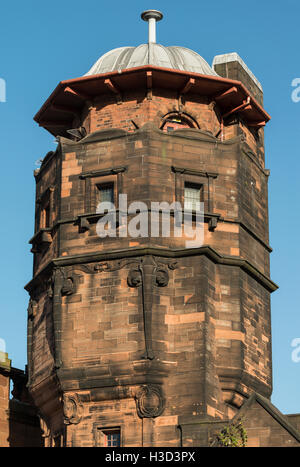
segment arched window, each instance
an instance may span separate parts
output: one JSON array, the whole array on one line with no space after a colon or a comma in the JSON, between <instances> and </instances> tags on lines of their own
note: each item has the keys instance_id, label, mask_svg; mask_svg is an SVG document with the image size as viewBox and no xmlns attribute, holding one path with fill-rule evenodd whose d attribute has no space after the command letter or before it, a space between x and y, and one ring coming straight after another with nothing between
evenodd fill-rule
<instances>
[{"instance_id":1,"label":"arched window","mask_svg":"<svg viewBox=\"0 0 300 467\"><path fill-rule=\"evenodd\" d=\"M173 112L168 114L164 117L163 122L161 126L161 129L166 132L171 132L178 129L187 128L199 128L199 127L194 119L193 119L189 116L185 114Z\"/></svg>"}]
</instances>

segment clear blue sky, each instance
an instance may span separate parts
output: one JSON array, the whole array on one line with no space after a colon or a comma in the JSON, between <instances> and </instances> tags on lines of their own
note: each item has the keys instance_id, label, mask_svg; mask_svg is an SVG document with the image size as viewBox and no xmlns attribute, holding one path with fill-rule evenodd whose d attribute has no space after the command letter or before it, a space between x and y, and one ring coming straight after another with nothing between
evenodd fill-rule
<instances>
[{"instance_id":1,"label":"clear blue sky","mask_svg":"<svg viewBox=\"0 0 300 467\"><path fill-rule=\"evenodd\" d=\"M166 18L158 24L157 41L165 45L179 45L194 49L211 64L214 55L237 51L264 86L265 109L273 116L266 129L266 168L271 170L269 189L270 213L270 243L274 250L271 256L271 277L281 288L272 295L273 370L274 389L272 400L284 413L300 412L300 363L294 363L291 358L291 340L300 336L299 226L299 173L300 104L291 100L292 80L300 76L299 43L299 28L300 6L298 1L260 1L242 2L233 0L208 2L192 0L185 2L176 0L148 1L139 0L106 2L99 0L69 0L45 2L35 0L21 1L12 0L1 4L0 55L0 77L7 82L7 103L0 103L1 205L1 266L0 338L4 339L14 366L23 368L26 362L26 313L28 298L23 288L32 276L32 256L28 242L33 233L35 185L33 175L36 161L55 148L54 138L31 119L60 80L78 77L86 72L99 56L113 48L128 45L137 45L147 41L147 25L139 19L141 11L151 8L162 10Z\"/></svg>"}]
</instances>

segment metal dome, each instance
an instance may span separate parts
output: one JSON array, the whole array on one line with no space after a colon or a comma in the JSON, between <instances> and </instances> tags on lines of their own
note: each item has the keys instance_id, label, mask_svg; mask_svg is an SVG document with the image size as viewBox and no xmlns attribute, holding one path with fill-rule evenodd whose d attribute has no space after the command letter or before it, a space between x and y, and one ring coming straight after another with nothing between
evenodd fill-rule
<instances>
[{"instance_id":1,"label":"metal dome","mask_svg":"<svg viewBox=\"0 0 300 467\"><path fill-rule=\"evenodd\" d=\"M174 46L167 47L153 42L140 45L136 47L123 47L114 49L108 52L98 59L85 76L112 72L147 65L152 65L172 69L193 72L205 75L209 75L218 76L205 60L198 54L194 51L184 47Z\"/></svg>"},{"instance_id":2,"label":"metal dome","mask_svg":"<svg viewBox=\"0 0 300 467\"><path fill-rule=\"evenodd\" d=\"M156 23L162 19L163 15L160 11L154 10L148 10L141 13L141 18L148 23L148 44L143 44L136 47L123 47L114 49L108 52L98 59L85 76L94 75L149 65L177 70L199 73L200 74L218 76L215 72L201 56L192 50L184 47L174 46L167 47L156 43Z\"/></svg>"}]
</instances>

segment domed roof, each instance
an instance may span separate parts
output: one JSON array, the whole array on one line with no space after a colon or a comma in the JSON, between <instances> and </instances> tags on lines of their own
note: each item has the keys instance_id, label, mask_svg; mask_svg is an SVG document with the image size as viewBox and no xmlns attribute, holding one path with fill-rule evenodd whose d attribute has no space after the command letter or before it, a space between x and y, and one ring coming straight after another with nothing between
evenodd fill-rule
<instances>
[{"instance_id":1,"label":"domed roof","mask_svg":"<svg viewBox=\"0 0 300 467\"><path fill-rule=\"evenodd\" d=\"M197 53L185 47L173 46L166 47L151 41L150 43L140 45L136 47L123 47L114 49L101 56L92 67L85 76L105 73L147 65L152 65L172 69L193 72L205 75L209 75L218 76L205 60Z\"/></svg>"}]
</instances>

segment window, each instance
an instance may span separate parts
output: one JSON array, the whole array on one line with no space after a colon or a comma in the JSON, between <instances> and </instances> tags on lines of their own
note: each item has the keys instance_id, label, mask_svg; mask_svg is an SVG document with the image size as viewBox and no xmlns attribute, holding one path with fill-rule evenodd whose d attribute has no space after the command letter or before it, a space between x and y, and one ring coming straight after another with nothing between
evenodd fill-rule
<instances>
[{"instance_id":1,"label":"window","mask_svg":"<svg viewBox=\"0 0 300 467\"><path fill-rule=\"evenodd\" d=\"M52 227L52 223L53 219L52 220L53 212L53 197L54 189L53 187L49 187L37 201L40 207L39 208L39 219L37 222L37 229L48 229Z\"/></svg>"},{"instance_id":2,"label":"window","mask_svg":"<svg viewBox=\"0 0 300 467\"><path fill-rule=\"evenodd\" d=\"M50 203L49 201L45 207L44 206L43 213L43 227L45 228L49 228L50 226Z\"/></svg>"},{"instance_id":3,"label":"window","mask_svg":"<svg viewBox=\"0 0 300 467\"><path fill-rule=\"evenodd\" d=\"M107 447L121 447L120 429L115 428L117 429L108 429L100 430L100 433L101 445Z\"/></svg>"},{"instance_id":4,"label":"window","mask_svg":"<svg viewBox=\"0 0 300 467\"><path fill-rule=\"evenodd\" d=\"M167 120L163 127L163 130L169 132L179 129L184 128L189 128L192 126L188 124L188 123L181 119L176 118L172 118L174 119Z\"/></svg>"},{"instance_id":5,"label":"window","mask_svg":"<svg viewBox=\"0 0 300 467\"><path fill-rule=\"evenodd\" d=\"M170 124L166 124L166 131L169 132L174 131L175 127L174 125L171 126Z\"/></svg>"},{"instance_id":6,"label":"window","mask_svg":"<svg viewBox=\"0 0 300 467\"><path fill-rule=\"evenodd\" d=\"M107 184L101 184L97 185L98 193L98 202L109 202L114 203L114 185L113 183L109 183Z\"/></svg>"},{"instance_id":7,"label":"window","mask_svg":"<svg viewBox=\"0 0 300 467\"><path fill-rule=\"evenodd\" d=\"M209 221L209 230L213 231L216 227L220 215L215 212L214 194L215 190L214 185L214 180L218 178L218 173L208 172L204 172L189 168L171 166L171 170L175 175L174 179L175 185L175 200L181 204L193 217L196 209L196 203L198 202L202 203L200 211L204 210L204 220L205 222Z\"/></svg>"},{"instance_id":8,"label":"window","mask_svg":"<svg viewBox=\"0 0 300 467\"><path fill-rule=\"evenodd\" d=\"M203 201L202 200L202 185L197 184L188 182L187 181L184 185L184 208L190 210L196 210L197 204L195 203Z\"/></svg>"},{"instance_id":9,"label":"window","mask_svg":"<svg viewBox=\"0 0 300 467\"><path fill-rule=\"evenodd\" d=\"M196 122L189 116L186 114L172 113L167 115L163 121L161 128L163 131L168 132L168 133L178 129L187 128L198 128L198 126Z\"/></svg>"},{"instance_id":10,"label":"window","mask_svg":"<svg viewBox=\"0 0 300 467\"><path fill-rule=\"evenodd\" d=\"M84 180L84 189L85 193L84 202L84 210L85 214L97 213L97 208L100 202L112 202L118 210L118 193L122 193L123 179L123 174L126 170L126 167L118 167L91 171L80 174L79 178Z\"/></svg>"}]
</instances>

